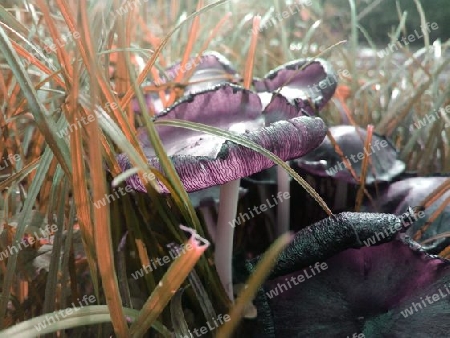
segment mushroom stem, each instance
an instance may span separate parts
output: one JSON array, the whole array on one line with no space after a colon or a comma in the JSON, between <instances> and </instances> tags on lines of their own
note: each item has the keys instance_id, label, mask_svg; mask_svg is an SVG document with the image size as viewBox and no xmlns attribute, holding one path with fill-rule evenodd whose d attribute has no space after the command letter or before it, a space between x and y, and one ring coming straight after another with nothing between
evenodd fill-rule
<instances>
[{"instance_id":1,"label":"mushroom stem","mask_svg":"<svg viewBox=\"0 0 450 338\"><path fill-rule=\"evenodd\" d=\"M231 301L234 301L232 277L232 262L233 244L234 228L236 224L235 221L237 210L237 205L239 194L240 179L239 179L223 184L220 188L219 208L217 229L216 233L215 254L215 260L216 268L222 283Z\"/></svg>"},{"instance_id":2,"label":"mushroom stem","mask_svg":"<svg viewBox=\"0 0 450 338\"><path fill-rule=\"evenodd\" d=\"M199 210L201 213L203 217L204 222L207 228L209 234L211 238L214 243L216 242L216 224L211 208L213 207L209 205L201 205L200 207L199 205Z\"/></svg>"},{"instance_id":3,"label":"mushroom stem","mask_svg":"<svg viewBox=\"0 0 450 338\"><path fill-rule=\"evenodd\" d=\"M347 182L342 181L338 180L335 180L336 184L336 188L335 192L333 208L334 208L333 212L340 212L345 210L347 202L348 186Z\"/></svg>"},{"instance_id":4,"label":"mushroom stem","mask_svg":"<svg viewBox=\"0 0 450 338\"><path fill-rule=\"evenodd\" d=\"M275 215L273 210L271 209L267 209L265 213L264 221L266 230L268 236L269 242L273 242L275 238L274 237L274 230L276 222L275 221ZM260 196L261 205L265 203L269 198L270 197L269 188L266 184L258 184L257 187L259 198Z\"/></svg>"},{"instance_id":5,"label":"mushroom stem","mask_svg":"<svg viewBox=\"0 0 450 338\"><path fill-rule=\"evenodd\" d=\"M289 231L290 219L290 200L279 200L277 207L277 218L276 233L276 237L280 236L288 231ZM290 176L286 170L280 166L277 166L277 173L278 191L284 194L286 192L290 194Z\"/></svg>"}]
</instances>

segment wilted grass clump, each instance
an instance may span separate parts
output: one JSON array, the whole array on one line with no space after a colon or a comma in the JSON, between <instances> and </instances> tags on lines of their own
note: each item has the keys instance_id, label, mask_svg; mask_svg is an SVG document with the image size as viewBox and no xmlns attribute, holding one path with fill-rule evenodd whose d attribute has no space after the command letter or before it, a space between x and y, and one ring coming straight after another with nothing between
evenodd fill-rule
<instances>
[{"instance_id":1,"label":"wilted grass clump","mask_svg":"<svg viewBox=\"0 0 450 338\"><path fill-rule=\"evenodd\" d=\"M171 332L186 334L189 327L201 327L207 319L229 312L231 305L215 271L207 233L161 143L151 116L155 113L146 108L143 93L157 92L166 108L181 96L192 72L180 72L168 82L158 71L179 60L185 65L191 56L199 56L207 50L214 50L227 56L240 71L243 85L249 87L253 76L262 76L271 69L290 60L321 55L333 63L339 75L337 93L323 116L328 125L347 123L363 126L374 125L377 132L392 137L409 169L425 174L450 171L448 116L439 109L449 105L449 87L444 81L448 69L447 42L431 43L424 31L423 47L414 51L403 45L396 45L396 53L377 53L362 22L357 22L356 11L352 6L350 31L327 27L328 12L315 2L311 6L276 3L220 1L209 4L203 1L49 1L9 2L0 7L0 107L2 170L1 175L3 226L0 249L8 255L1 258L2 294L0 306L1 329L11 328L0 335L37 336L36 326L46 321L50 313L79 305L84 296L92 296L82 309L48 324L45 332L59 332L63 335L107 336L114 331L117 337L143 336L151 326L160 336L169 337ZM230 312L231 320L219 335L226 336L237 324L251 298L272 264L272 258L288 240L283 236L273 247L264 262ZM129 276L159 257L168 256L170 243L190 243L196 248L136 279ZM149 166L136 134L136 127L145 126L163 169L162 174ZM124 180L137 172L145 183L148 194L117 194L119 188L125 189ZM136 169L122 174L116 158L119 153L126 153ZM155 181L144 179L152 174L169 188L171 198L159 193ZM403 31L405 16L401 12L400 25L391 37L394 42ZM134 115L130 101L136 97L144 114ZM367 36L368 49L359 45L357 33ZM428 115L437 111L441 117L421 125ZM98 202L116 191L116 198L102 205ZM39 230L52 228L50 236L40 238ZM279 20L276 14L288 10L292 14ZM181 224L197 234L190 237ZM11 248L27 240L17 251ZM71 331L63 330L90 324ZM170 88L168 99L163 93ZM237 239L244 233L240 228Z\"/></svg>"}]
</instances>

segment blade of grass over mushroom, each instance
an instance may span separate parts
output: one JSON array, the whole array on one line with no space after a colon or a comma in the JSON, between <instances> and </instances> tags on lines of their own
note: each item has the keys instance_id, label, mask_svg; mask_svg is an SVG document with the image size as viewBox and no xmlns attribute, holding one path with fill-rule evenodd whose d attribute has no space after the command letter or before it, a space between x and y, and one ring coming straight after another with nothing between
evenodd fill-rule
<instances>
[{"instance_id":1,"label":"blade of grass over mushroom","mask_svg":"<svg viewBox=\"0 0 450 338\"><path fill-rule=\"evenodd\" d=\"M106 134L125 152L126 152L132 162L136 167L139 173L148 171L148 166L137 153L136 149L130 144L120 129L101 107L97 106L97 114L99 123ZM165 205L160 199L159 193L159 188L154 180L146 180L141 177L141 180L146 183L147 190L155 203L157 210L160 211L163 218L168 226L178 239L181 240L178 230L174 228L174 223L170 219L172 213L165 209ZM175 194L171 185L163 175L154 169L149 170L163 183L169 188L174 196ZM118 185L126 175L114 181ZM81 100L85 105L87 100L81 96Z\"/></svg>"},{"instance_id":2,"label":"blade of grass over mushroom","mask_svg":"<svg viewBox=\"0 0 450 338\"><path fill-rule=\"evenodd\" d=\"M81 326L98 324L111 322L112 319L108 307L105 305L90 305L79 308L71 313L67 313L65 317L46 327L40 327L42 331L38 331L41 335L70 329ZM46 314L30 319L5 330L0 332L0 338L5 338L15 336L23 338L32 338L36 337L36 328L42 323L46 321L51 314ZM155 321L152 327L164 337L167 338L171 337L171 333L164 325L157 321ZM134 309L124 308L124 313L133 320L138 317L139 311Z\"/></svg>"},{"instance_id":3,"label":"blade of grass over mushroom","mask_svg":"<svg viewBox=\"0 0 450 338\"><path fill-rule=\"evenodd\" d=\"M365 141L364 148L364 156L362 164L362 170L360 180L360 186L357 193L356 199L355 210L356 212L360 211L364 196L365 184L370 158L370 147L372 139L373 131L374 127L370 124L367 128L367 137Z\"/></svg>"},{"instance_id":4,"label":"blade of grass over mushroom","mask_svg":"<svg viewBox=\"0 0 450 338\"><path fill-rule=\"evenodd\" d=\"M136 150L127 140L120 129L109 117L103 109L97 105L96 109L100 124L102 128L115 143L130 156L130 160L139 166L143 173L148 166L138 155ZM144 180L141 176L141 180L146 183L147 189L157 209L170 230L179 241L182 241L178 230L174 228L175 221L173 218L173 213L168 208L166 203L162 201L160 196L157 192L159 189L154 181L155 180ZM190 200L187 196L180 199L169 181L157 171L152 171L155 175L163 184L167 186L175 200L178 201L179 209L185 213L185 203L181 204L181 201L191 204ZM203 235L203 229L201 229L199 221L192 207L191 208L191 214L195 216L195 220L188 215L185 218L187 222L197 222L197 226L200 230L200 234ZM210 274L207 261L201 258L201 267L205 273ZM220 298L223 298L220 292L220 287L213 288ZM80 94L80 102L85 105L87 104L86 99ZM186 194L182 185L178 190ZM163 149L162 151L163 155L167 156ZM143 106L143 110L144 112L147 106ZM215 278L212 283L216 283Z\"/></svg>"},{"instance_id":5,"label":"blade of grass over mushroom","mask_svg":"<svg viewBox=\"0 0 450 338\"><path fill-rule=\"evenodd\" d=\"M170 39L172 35L191 19L228 1L229 0L219 0L215 2L206 6L190 15L184 20L175 26L164 38L144 68L144 69L138 77L136 81L138 86L145 80L150 70L153 66L161 52ZM130 101L133 95L134 89L132 85L125 94L121 101L122 108L126 106Z\"/></svg>"},{"instance_id":6,"label":"blade of grass over mushroom","mask_svg":"<svg viewBox=\"0 0 450 338\"><path fill-rule=\"evenodd\" d=\"M328 215L332 215L332 213L325 202L315 190L287 164L277 156L268 150L245 138L218 128L203 124L176 119L172 119L168 120L159 120L155 121L155 125L163 125L176 127L180 127L197 131L201 131L213 135L222 137L235 143L251 149L265 156L270 159L275 163L281 166L312 196Z\"/></svg>"},{"instance_id":7,"label":"blade of grass over mushroom","mask_svg":"<svg viewBox=\"0 0 450 338\"><path fill-rule=\"evenodd\" d=\"M204 252L209 246L209 242L201 237L192 229L181 227L185 230L191 232L192 236L184 245L193 249L185 251L175 259L159 283L145 303L136 320L131 326L130 330L133 337L141 337L144 335L161 313L176 291L179 288Z\"/></svg>"},{"instance_id":8,"label":"blade of grass over mushroom","mask_svg":"<svg viewBox=\"0 0 450 338\"><path fill-rule=\"evenodd\" d=\"M174 192L172 196L175 200L181 212L184 214L186 222L203 236L203 232L199 220L186 191L178 175L172 162L164 149L162 142L152 120L149 116L147 107L144 98L135 81L133 81L139 105L143 113L144 121L148 136L156 155L159 159L163 170L167 177L168 181L173 188Z\"/></svg>"},{"instance_id":9,"label":"blade of grass over mushroom","mask_svg":"<svg viewBox=\"0 0 450 338\"><path fill-rule=\"evenodd\" d=\"M239 294L234 306L232 308L229 315L231 319L220 328L217 334L217 338L222 338L231 337L234 330L241 320L246 305L252 301L258 289L269 275L273 266L277 263L277 258L281 252L289 243L292 239L294 235L287 233L279 237L264 254L248 280L246 288Z\"/></svg>"},{"instance_id":10,"label":"blade of grass over mushroom","mask_svg":"<svg viewBox=\"0 0 450 338\"><path fill-rule=\"evenodd\" d=\"M59 162L68 177L71 177L71 172L70 153L67 144L65 140L57 137L54 122L49 118L49 114L46 108L40 103L36 92L33 85L18 56L11 44L8 37L2 27L0 25L0 48L25 96L36 123L39 129L46 139L47 143L52 150Z\"/></svg>"},{"instance_id":11,"label":"blade of grass over mushroom","mask_svg":"<svg viewBox=\"0 0 450 338\"><path fill-rule=\"evenodd\" d=\"M41 187L44 181L51 162L53 159L53 154L50 148L47 148L42 156L34 178L28 191L28 195L26 199L18 221L14 241L20 241L24 234L26 225L26 217L30 214L35 203ZM18 253L10 256L8 260L7 268L2 285L2 296L0 299L0 313L1 323L0 327L4 328L4 320L7 308L10 298L11 287L13 282L18 257Z\"/></svg>"}]
</instances>

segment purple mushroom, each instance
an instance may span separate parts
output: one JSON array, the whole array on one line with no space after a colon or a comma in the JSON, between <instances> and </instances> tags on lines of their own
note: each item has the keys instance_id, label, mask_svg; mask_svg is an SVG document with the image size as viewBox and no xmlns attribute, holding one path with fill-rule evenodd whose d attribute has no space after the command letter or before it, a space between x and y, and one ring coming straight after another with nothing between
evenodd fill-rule
<instances>
[{"instance_id":1,"label":"purple mushroom","mask_svg":"<svg viewBox=\"0 0 450 338\"><path fill-rule=\"evenodd\" d=\"M337 84L337 75L331 65L327 62L321 59L300 59L285 64L278 67L270 72L262 79L255 79L253 82L254 87L257 92L273 92L277 91L289 100L294 102L304 109L307 114L311 115L315 115L316 111L321 110L328 102L334 94Z\"/></svg>"},{"instance_id":2,"label":"purple mushroom","mask_svg":"<svg viewBox=\"0 0 450 338\"><path fill-rule=\"evenodd\" d=\"M192 84L188 85L185 89L184 94L186 95L202 91L223 83L236 83L241 79L237 72L229 60L221 54L216 52L206 52L196 62L195 58L191 58L188 62L196 68L189 80ZM178 68L180 70L180 63L177 63L168 69L167 73L176 73Z\"/></svg>"},{"instance_id":3,"label":"purple mushroom","mask_svg":"<svg viewBox=\"0 0 450 338\"><path fill-rule=\"evenodd\" d=\"M366 178L366 184L371 184L375 182L389 181L404 171L405 165L403 162L397 159L398 154L394 146L385 138L374 133L368 153L364 149L364 143L367 137L367 132L363 128L344 125L330 127L329 131L342 151L344 156L350 163L357 176L361 177L363 159L366 154L370 156L371 162L369 166ZM357 183L350 172L346 167L341 157L337 154L333 145L330 139L326 137L320 146L310 153L294 161L298 166L316 175L324 177L334 177L350 183Z\"/></svg>"},{"instance_id":4,"label":"purple mushroom","mask_svg":"<svg viewBox=\"0 0 450 338\"><path fill-rule=\"evenodd\" d=\"M326 127L320 118L301 116L296 106L292 105L281 95L274 95L271 103L264 108L258 95L253 92L232 84L221 84L211 89L187 96L156 117L156 121L170 119L181 119L213 126L238 134L273 152L284 161L304 155L321 143L326 133ZM240 179L274 165L271 159L250 149L220 137L186 129L157 125L157 129L167 152L171 159L187 191L192 192L221 184L219 213L215 249L216 267L229 296L233 299L232 291L231 264L233 238ZM144 152L151 166L161 170L159 162L144 130L139 130L139 136ZM146 188L135 174L129 178L126 182L136 190L144 192ZM126 155L122 153L118 159L123 170L131 169L131 164ZM162 193L168 193L167 188L158 181Z\"/></svg>"},{"instance_id":5,"label":"purple mushroom","mask_svg":"<svg viewBox=\"0 0 450 338\"><path fill-rule=\"evenodd\" d=\"M336 89L337 83L337 76L330 64L324 60L318 59L300 59L282 65L268 73L263 79L255 79L253 82L254 87L259 94L263 103L269 104L272 98L273 93L278 93L284 96L291 102L295 103L303 114L313 116L326 105L333 95ZM290 205L289 201L285 201L277 205L277 223L276 232L278 236L289 230L290 218ZM277 166L277 176L278 188L280 191L290 193L290 177L283 168Z\"/></svg>"},{"instance_id":6,"label":"purple mushroom","mask_svg":"<svg viewBox=\"0 0 450 338\"><path fill-rule=\"evenodd\" d=\"M336 185L335 200L333 210L344 210L348 187L347 183L354 184L358 183L354 178L336 151L330 139L326 137L320 146L310 153L300 158L295 160L295 165L307 172L322 177L333 177L337 179ZM390 181L405 170L405 164L397 159L398 155L394 146L385 138L379 135L373 134L371 144L367 155L371 155L365 182L368 186L376 182L385 182ZM367 131L359 127L344 125L329 127L329 132L333 137L354 171L358 178L361 176L363 159L365 155L364 144L367 137Z\"/></svg>"},{"instance_id":7,"label":"purple mushroom","mask_svg":"<svg viewBox=\"0 0 450 338\"><path fill-rule=\"evenodd\" d=\"M282 253L268 279L260 289L254 302L258 311L258 338L291 337L447 337L450 329L449 315L450 311L450 261L426 254L421 247L409 238L395 232L404 227L408 227L418 215L408 214L401 217L387 214L344 213L325 219L298 232L294 239ZM254 270L256 260L247 263L250 271ZM374 241L381 232L386 235Z\"/></svg>"},{"instance_id":8,"label":"purple mushroom","mask_svg":"<svg viewBox=\"0 0 450 338\"><path fill-rule=\"evenodd\" d=\"M226 57L219 53L210 51L212 52L206 52L198 59L195 57L190 58L182 68L181 62L177 62L166 69L164 74L160 74L161 81L152 84L161 85L174 80L180 73L184 74L193 69L194 70L190 78L183 80L188 81L193 83L185 87L184 96L211 88L219 84L229 82L231 83L238 82L240 78L230 62ZM145 95L147 105L152 106L157 114L164 110L163 104L156 92L150 92ZM139 113L140 109L137 101L133 101L133 110ZM169 98L169 91L167 90L165 96Z\"/></svg>"},{"instance_id":9,"label":"purple mushroom","mask_svg":"<svg viewBox=\"0 0 450 338\"><path fill-rule=\"evenodd\" d=\"M401 213L406 211L409 206L419 207L433 191L450 178L450 177L412 177L395 182L390 184L380 193L379 197L374 199L374 203L367 203L364 210L374 212ZM449 231L450 229L450 205L448 204L435 220L430 224L428 224L430 218L435 212L446 200L450 198L450 190L448 190L427 208L421 212L419 218L407 232L407 235L414 236L417 232L419 240L428 243L431 238ZM450 244L448 237L437 240L433 245L428 245L424 248L429 252L434 253L438 253Z\"/></svg>"}]
</instances>

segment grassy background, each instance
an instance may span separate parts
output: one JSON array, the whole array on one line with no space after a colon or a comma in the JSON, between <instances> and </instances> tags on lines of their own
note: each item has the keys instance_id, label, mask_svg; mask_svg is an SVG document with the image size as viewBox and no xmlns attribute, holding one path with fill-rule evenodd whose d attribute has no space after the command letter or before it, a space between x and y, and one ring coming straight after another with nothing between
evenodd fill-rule
<instances>
[{"instance_id":1,"label":"grassy background","mask_svg":"<svg viewBox=\"0 0 450 338\"><path fill-rule=\"evenodd\" d=\"M255 15L260 14L264 23L289 5L282 1L229 1L194 14L208 3L199 1L160 0L143 2L127 15L114 14L125 4L111 1L98 2L50 0L25 2L15 1L4 2L0 8L0 61L1 153L3 157L18 154L21 160L11 164L2 171L3 230L0 242L2 251L47 223L56 223L59 230L54 234L53 243L41 242L0 263L2 287L0 314L2 329L20 322L32 332L39 315L64 308L83 294L94 294L102 308L88 308L78 320L78 324L88 324L90 319L110 323L82 329L70 334L107 334L114 329L119 337L128 335L123 313L137 320L131 330L137 334L153 325L161 336L168 336L169 330L183 330L172 321L168 302L196 262L195 270L211 305L200 302L192 288L186 289L184 303L171 303L190 327L200 327L206 321L193 313L225 313L229 306L213 266L211 250L198 250L185 258L184 265L156 270L137 281L130 280L129 275L153 259L167 254L166 243L187 241L187 235L178 226L183 223L207 238L204 224L192 206L160 143L148 113L136 119L128 100L154 88L148 85L156 76L156 70L207 50L215 50L228 57L247 81L253 76L262 76L271 69L293 59L323 55L342 75L336 96L321 115L330 126L346 121L365 127L373 123L376 131L393 139L409 169L424 174L450 171L449 129L439 121L410 132L411 123L450 103L447 77L450 59L444 56L448 46L444 23L440 24L445 11L425 8L426 21L437 21L441 29L413 46L400 46L397 53L378 56L376 47L383 49L390 41L386 39L394 24L397 36L420 27L419 12L410 0L411 14L400 26L394 10L387 10L387 0L358 23L357 17L368 4L358 1L352 11L348 2L317 2L261 31L252 51L251 29ZM152 143L160 158L173 197L159 195L149 181L147 194L128 194L101 209L93 204L112 190L112 181L120 172L114 156L126 151L141 175L150 172L136 138L137 126L145 126L153 136ZM103 107L104 114L91 124L83 125L64 139L57 134L66 125L94 113L94 106ZM256 228L244 226L236 230L238 239L254 236ZM73 323L62 319L51 331L73 327ZM61 36L79 32L80 39L61 40ZM174 89L168 105L183 93ZM430 46L436 35L441 38L442 45ZM60 40L55 52L44 47ZM251 294L244 294L238 306L251 299ZM174 282L161 288L156 287L161 280ZM262 272L252 285L256 286L264 279ZM374 48L368 57L362 45ZM119 246L126 230L125 249ZM326 50L343 39L348 42ZM181 74L174 82L188 81ZM285 242L275 244L272 254ZM114 103L121 108L107 110Z\"/></svg>"}]
</instances>

